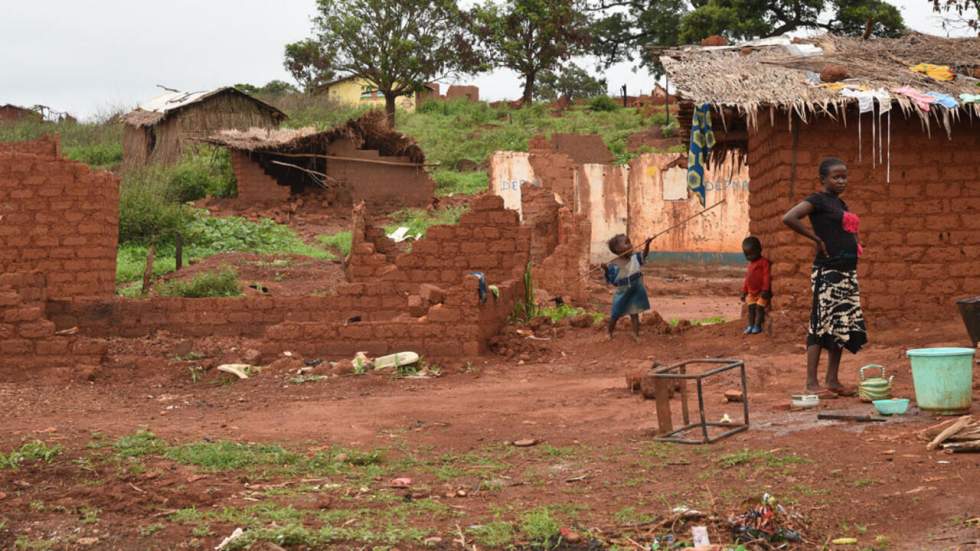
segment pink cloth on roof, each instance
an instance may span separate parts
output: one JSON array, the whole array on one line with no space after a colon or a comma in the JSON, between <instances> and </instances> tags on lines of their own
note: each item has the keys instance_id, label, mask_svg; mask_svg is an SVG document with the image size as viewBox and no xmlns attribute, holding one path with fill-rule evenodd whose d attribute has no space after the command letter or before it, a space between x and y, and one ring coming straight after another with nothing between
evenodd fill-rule
<instances>
[{"instance_id":1,"label":"pink cloth on roof","mask_svg":"<svg viewBox=\"0 0 980 551\"><path fill-rule=\"evenodd\" d=\"M911 99L917 106L920 110L929 112L932 104L936 103L936 98L928 95L910 86L904 86L904 87L893 89L893 92L904 95Z\"/></svg>"}]
</instances>

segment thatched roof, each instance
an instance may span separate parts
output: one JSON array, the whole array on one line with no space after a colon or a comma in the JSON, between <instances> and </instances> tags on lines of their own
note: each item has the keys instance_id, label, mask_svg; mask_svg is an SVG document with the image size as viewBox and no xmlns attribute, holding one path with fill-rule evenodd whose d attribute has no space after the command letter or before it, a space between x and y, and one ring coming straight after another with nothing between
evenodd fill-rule
<instances>
[{"instance_id":1,"label":"thatched roof","mask_svg":"<svg viewBox=\"0 0 980 551\"><path fill-rule=\"evenodd\" d=\"M890 91L905 86L911 86L925 92L939 92L958 99L962 93L980 94L976 70L980 68L980 38L948 39L911 32L902 38L866 40L827 35L802 40L783 37L720 47L685 47L663 51L661 59L671 83L683 99L699 104L708 103L718 108L731 107L745 114L752 126L760 108L790 109L804 119L817 112L837 112L857 100L841 95L839 91L822 86L817 75L827 65L838 65L846 68L848 76L842 84ZM954 81L940 82L909 69L920 63L950 66L957 73ZM935 105L930 112L948 126L951 119L969 111L980 116L980 104L972 103L951 110ZM919 111L907 96L891 93L892 100L907 112L917 111L927 122L930 116Z\"/></svg>"},{"instance_id":2,"label":"thatched roof","mask_svg":"<svg viewBox=\"0 0 980 551\"><path fill-rule=\"evenodd\" d=\"M240 151L274 153L296 153L316 151L324 151L331 142L344 138L351 139L357 148L376 150L383 156L407 157L414 163L421 164L425 163L425 156L420 147L410 138L389 128L383 111L374 110L367 113L340 126L324 131L319 131L314 128L288 129L271 129L251 128L244 131L229 129L220 132L202 141Z\"/></svg>"},{"instance_id":3,"label":"thatched roof","mask_svg":"<svg viewBox=\"0 0 980 551\"><path fill-rule=\"evenodd\" d=\"M134 110L123 116L124 122L130 125L140 127L155 125L170 116L189 106L197 104L216 96L228 94L241 96L256 104L261 110L269 112L278 122L288 118L286 114L275 107L253 97L233 87L223 87L208 91L189 92L169 91L141 104Z\"/></svg>"}]
</instances>

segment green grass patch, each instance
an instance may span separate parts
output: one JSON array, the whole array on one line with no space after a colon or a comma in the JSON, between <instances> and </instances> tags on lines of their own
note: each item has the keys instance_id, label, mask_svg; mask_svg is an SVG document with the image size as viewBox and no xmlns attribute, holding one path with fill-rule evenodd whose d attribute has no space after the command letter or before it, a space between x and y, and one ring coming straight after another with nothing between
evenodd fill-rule
<instances>
[{"instance_id":1,"label":"green grass patch","mask_svg":"<svg viewBox=\"0 0 980 551\"><path fill-rule=\"evenodd\" d=\"M463 172L447 169L440 169L432 172L432 177L436 184L436 196L469 195L480 193L489 190L489 180L488 175L485 171Z\"/></svg>"},{"instance_id":2,"label":"green grass patch","mask_svg":"<svg viewBox=\"0 0 980 551\"><path fill-rule=\"evenodd\" d=\"M435 225L452 225L458 223L460 218L468 209L464 206L454 206L432 211L421 209L402 209L392 214L392 223L385 227L386 233L392 233L400 227L409 227L408 235L424 235L428 228Z\"/></svg>"},{"instance_id":3,"label":"green grass patch","mask_svg":"<svg viewBox=\"0 0 980 551\"><path fill-rule=\"evenodd\" d=\"M123 157L122 143L96 143L96 144L67 147L63 149L64 156L69 159L84 163L96 169L111 169L121 164Z\"/></svg>"},{"instance_id":4,"label":"green grass patch","mask_svg":"<svg viewBox=\"0 0 980 551\"><path fill-rule=\"evenodd\" d=\"M160 296L171 297L199 298L216 297L236 297L242 295L242 287L236 270L227 266L218 270L200 273L189 280L174 280L163 283L157 287L157 292Z\"/></svg>"},{"instance_id":5,"label":"green grass patch","mask_svg":"<svg viewBox=\"0 0 980 551\"><path fill-rule=\"evenodd\" d=\"M148 455L156 455L162 453L166 448L166 443L150 431L141 429L130 435L123 436L116 440L113 445L113 449L116 455L121 458L140 457Z\"/></svg>"},{"instance_id":6,"label":"green grass patch","mask_svg":"<svg viewBox=\"0 0 980 551\"><path fill-rule=\"evenodd\" d=\"M13 450L6 454L0 453L0 470L5 469L16 469L21 465L25 463L42 462L49 463L63 451L61 445L49 445L39 440L35 440L23 444L20 448Z\"/></svg>"},{"instance_id":7,"label":"green grass patch","mask_svg":"<svg viewBox=\"0 0 980 551\"><path fill-rule=\"evenodd\" d=\"M650 514L640 512L635 507L627 506L614 513L614 517L617 522L622 525L636 525L651 522L655 520L655 516Z\"/></svg>"},{"instance_id":8,"label":"green grass patch","mask_svg":"<svg viewBox=\"0 0 980 551\"><path fill-rule=\"evenodd\" d=\"M780 468L792 465L811 463L809 459L794 454L780 455L770 451L762 450L757 450L745 448L737 452L723 455L716 461L721 468L730 468L746 464L761 463L768 467L776 468Z\"/></svg>"},{"instance_id":9,"label":"green grass patch","mask_svg":"<svg viewBox=\"0 0 980 551\"><path fill-rule=\"evenodd\" d=\"M88 164L94 168L102 169L115 168L122 160L122 144L123 124L112 117L113 113L107 113L95 122L81 123L66 121L57 123L33 121L23 121L12 124L0 124L0 142L34 140L44 135L59 134L64 155L70 159Z\"/></svg>"},{"instance_id":10,"label":"green grass patch","mask_svg":"<svg viewBox=\"0 0 980 551\"><path fill-rule=\"evenodd\" d=\"M555 544L559 537L559 532L560 526L558 522L547 507L540 507L521 514L520 523L521 531L526 536L533 547L542 548L548 548Z\"/></svg>"},{"instance_id":11,"label":"green grass patch","mask_svg":"<svg viewBox=\"0 0 980 551\"><path fill-rule=\"evenodd\" d=\"M573 307L567 304L539 308L537 312L538 315L546 317L556 324L566 319L576 317L587 314L592 318L592 324L597 325L601 323L605 316L602 312L590 311L583 308Z\"/></svg>"},{"instance_id":12,"label":"green grass patch","mask_svg":"<svg viewBox=\"0 0 980 551\"><path fill-rule=\"evenodd\" d=\"M511 523L502 521L495 521L481 525L471 526L466 530L473 539L475 543L483 547L493 549L505 548L511 545L514 539L514 528Z\"/></svg>"},{"instance_id":13,"label":"green grass patch","mask_svg":"<svg viewBox=\"0 0 980 551\"><path fill-rule=\"evenodd\" d=\"M293 465L302 460L300 456L277 445L263 444L245 444L227 441L216 442L197 442L169 448L163 455L167 458L182 464L194 465L210 471L222 471L242 469L248 467Z\"/></svg>"},{"instance_id":14,"label":"green grass patch","mask_svg":"<svg viewBox=\"0 0 980 551\"><path fill-rule=\"evenodd\" d=\"M339 256L346 257L351 252L352 244L352 231L342 231L334 234L325 234L317 236L317 241L329 250L335 251Z\"/></svg>"}]
</instances>

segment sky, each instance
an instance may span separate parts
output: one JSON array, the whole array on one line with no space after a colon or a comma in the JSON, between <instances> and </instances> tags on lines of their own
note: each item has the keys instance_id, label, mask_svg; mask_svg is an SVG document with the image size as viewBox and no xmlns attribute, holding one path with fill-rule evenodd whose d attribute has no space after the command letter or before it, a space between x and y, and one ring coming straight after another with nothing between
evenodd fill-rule
<instances>
[{"instance_id":1,"label":"sky","mask_svg":"<svg viewBox=\"0 0 980 551\"><path fill-rule=\"evenodd\" d=\"M86 119L114 111L130 109L162 92L156 85L187 91L205 90L242 82L262 84L274 79L292 81L282 64L283 45L309 36L316 0L170 0L162 3L145 0L5 0L0 21L0 105L7 103L28 106L40 104ZM521 84L517 74L505 69L459 81L479 85L483 100L514 99L520 96ZM940 18L931 11L931 0L896 0L909 27L922 32L944 35ZM616 93L625 82L630 94L649 92L654 80L645 70L634 71L631 65L625 62L604 71L611 92ZM585 58L580 64L591 70L594 64Z\"/></svg>"}]
</instances>

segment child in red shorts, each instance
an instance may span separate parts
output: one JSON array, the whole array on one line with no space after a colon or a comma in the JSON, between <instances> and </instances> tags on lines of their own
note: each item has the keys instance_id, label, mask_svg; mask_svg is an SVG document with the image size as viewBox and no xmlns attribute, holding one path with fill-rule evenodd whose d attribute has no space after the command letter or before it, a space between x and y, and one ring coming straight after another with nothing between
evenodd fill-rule
<instances>
[{"instance_id":1,"label":"child in red shorts","mask_svg":"<svg viewBox=\"0 0 980 551\"><path fill-rule=\"evenodd\" d=\"M762 328L769 303L772 296L771 289L770 261L762 255L762 244L758 238L751 236L744 240L742 245L744 255L749 262L740 299L748 304L748 325L743 334L758 334L763 332Z\"/></svg>"}]
</instances>

